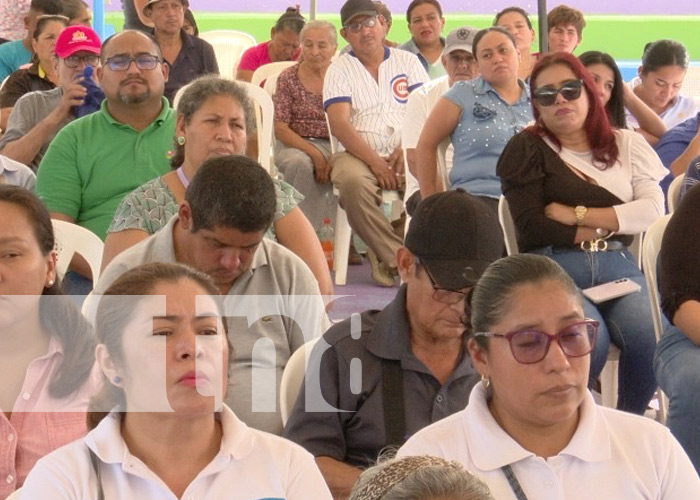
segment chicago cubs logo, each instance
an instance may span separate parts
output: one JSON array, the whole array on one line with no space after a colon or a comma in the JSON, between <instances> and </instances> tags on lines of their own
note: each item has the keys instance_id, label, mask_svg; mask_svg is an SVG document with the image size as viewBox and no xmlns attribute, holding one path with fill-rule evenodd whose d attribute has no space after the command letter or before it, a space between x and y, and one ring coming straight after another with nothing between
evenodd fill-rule
<instances>
[{"instance_id":1,"label":"chicago cubs logo","mask_svg":"<svg viewBox=\"0 0 700 500\"><path fill-rule=\"evenodd\" d=\"M408 82L407 75L401 74L396 76L392 79L390 83L393 95L397 102L404 104L406 103L409 95L408 86Z\"/></svg>"}]
</instances>

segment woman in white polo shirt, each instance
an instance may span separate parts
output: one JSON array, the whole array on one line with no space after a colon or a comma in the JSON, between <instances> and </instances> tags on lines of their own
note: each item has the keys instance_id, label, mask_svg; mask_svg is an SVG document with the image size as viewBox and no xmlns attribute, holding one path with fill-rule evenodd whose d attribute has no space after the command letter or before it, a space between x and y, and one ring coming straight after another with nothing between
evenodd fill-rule
<instances>
[{"instance_id":1,"label":"woman in white polo shirt","mask_svg":"<svg viewBox=\"0 0 700 500\"><path fill-rule=\"evenodd\" d=\"M91 401L90 425L94 427L85 438L64 447L42 459L33 469L24 485L22 498L103 499L174 499L240 500L269 499L304 500L311 499L330 500L331 496L312 456L300 447L279 437L248 428L222 403L227 380L229 348L226 328L217 299L218 290L208 276L180 264L151 263L130 270L117 279L100 300L96 317L97 359L105 378L104 390Z\"/></svg>"},{"instance_id":2,"label":"woman in white polo shirt","mask_svg":"<svg viewBox=\"0 0 700 500\"><path fill-rule=\"evenodd\" d=\"M647 418L597 406L587 388L590 355L597 337L597 322L584 318L580 293L568 274L552 260L541 255L519 254L495 261L484 273L473 292L471 303L471 328L468 349L475 367L482 377L482 382L473 389L466 409L419 431L399 451L399 456L430 454L459 462L488 485L494 497L500 500L559 500L621 499L630 500L694 500L700 497L700 480L687 456L668 429Z\"/></svg>"}]
</instances>

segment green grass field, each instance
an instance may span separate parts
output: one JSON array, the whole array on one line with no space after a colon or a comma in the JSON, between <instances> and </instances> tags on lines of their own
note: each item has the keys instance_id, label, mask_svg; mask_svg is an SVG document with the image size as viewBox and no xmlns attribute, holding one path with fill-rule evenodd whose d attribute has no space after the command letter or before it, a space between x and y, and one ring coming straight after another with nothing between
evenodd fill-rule
<instances>
[{"instance_id":1,"label":"green grass field","mask_svg":"<svg viewBox=\"0 0 700 500\"><path fill-rule=\"evenodd\" d=\"M688 47L692 59L700 61L700 16L629 16L591 15L585 17L588 24L584 32L584 39L577 53L595 49L610 53L618 60L639 60L644 46L647 42L663 38L677 39ZM260 42L269 38L269 32L277 17L275 14L225 13L194 12L201 31L220 29L234 29L249 32ZM464 25L479 27L489 26L492 21L492 16L474 15L448 14L446 31ZM409 39L407 27L403 17L395 16L393 26L388 38L400 42ZM109 12L106 16L106 24L112 24L118 31L123 25L123 17L121 13ZM339 26L339 15L321 14L317 18L328 20Z\"/></svg>"}]
</instances>

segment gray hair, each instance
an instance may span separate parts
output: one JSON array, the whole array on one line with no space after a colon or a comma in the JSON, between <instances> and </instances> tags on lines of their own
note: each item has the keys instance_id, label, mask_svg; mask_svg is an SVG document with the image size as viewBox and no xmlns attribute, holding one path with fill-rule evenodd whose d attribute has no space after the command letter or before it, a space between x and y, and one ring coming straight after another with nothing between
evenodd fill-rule
<instances>
[{"instance_id":1,"label":"gray hair","mask_svg":"<svg viewBox=\"0 0 700 500\"><path fill-rule=\"evenodd\" d=\"M413 456L384 461L363 472L354 487L349 500L424 500L448 498L452 500L494 500L488 487L479 479L464 469L459 463L432 456Z\"/></svg>"},{"instance_id":2,"label":"gray hair","mask_svg":"<svg viewBox=\"0 0 700 500\"><path fill-rule=\"evenodd\" d=\"M300 39L303 41L306 33L311 29L326 29L334 45L336 46L338 45L337 36L337 31L335 25L328 21L322 20L315 20L309 22L305 24L300 33Z\"/></svg>"},{"instance_id":3,"label":"gray hair","mask_svg":"<svg viewBox=\"0 0 700 500\"><path fill-rule=\"evenodd\" d=\"M560 284L582 304L582 300L580 292L573 280L563 268L553 260L545 256L534 254L517 254L497 260L489 266L479 280L472 294L470 307L472 331L477 332L489 331L502 317L510 306L509 301L515 289L521 285L537 283L545 281L554 281ZM488 339L478 336L477 341L482 347L486 348L488 344Z\"/></svg>"},{"instance_id":4,"label":"gray hair","mask_svg":"<svg viewBox=\"0 0 700 500\"><path fill-rule=\"evenodd\" d=\"M191 82L183 92L177 106L177 114L183 116L186 123L190 123L193 116L210 97L223 96L231 97L237 101L242 108L245 120L246 132L249 134L256 130L253 105L247 94L246 89L241 85L233 80L222 78L217 75L209 74L198 78ZM185 146L175 142L175 153L170 162L173 168L179 167L184 162Z\"/></svg>"}]
</instances>

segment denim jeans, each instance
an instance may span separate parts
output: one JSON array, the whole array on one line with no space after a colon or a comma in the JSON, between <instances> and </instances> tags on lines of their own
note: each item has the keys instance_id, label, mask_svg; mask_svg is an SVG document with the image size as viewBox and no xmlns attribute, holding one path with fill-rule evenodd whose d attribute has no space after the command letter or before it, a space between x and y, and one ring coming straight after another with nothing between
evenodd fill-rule
<instances>
[{"instance_id":1,"label":"denim jeans","mask_svg":"<svg viewBox=\"0 0 700 500\"><path fill-rule=\"evenodd\" d=\"M597 344L591 358L590 382L596 381L606 362L610 341L620 349L618 396L617 409L643 415L656 388L653 367L653 359L656 341L645 280L634 258L628 250L599 252L587 252L566 248L545 247L532 252L548 256L562 266L581 289L623 278L628 278L641 286L641 291L595 305L584 297L584 312L586 316L600 322Z\"/></svg>"},{"instance_id":2,"label":"denim jeans","mask_svg":"<svg viewBox=\"0 0 700 500\"><path fill-rule=\"evenodd\" d=\"M659 385L669 398L669 409L667 425L673 434L683 447L698 472L700 472L700 433L698 429L698 418L700 418L700 347L692 341L675 326L669 326L660 340L657 347L654 362L655 373Z\"/></svg>"}]
</instances>

